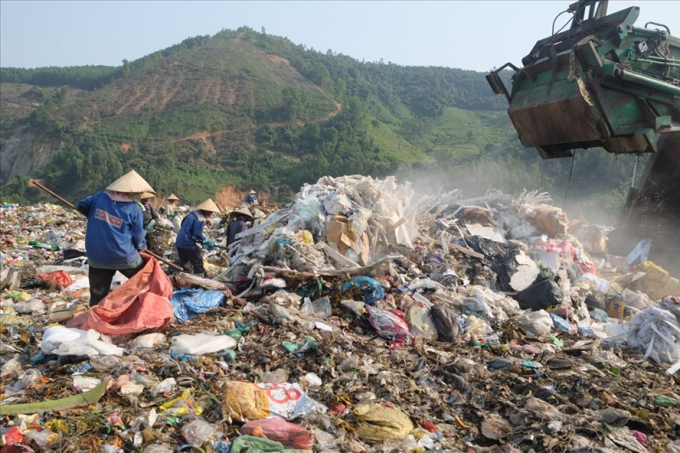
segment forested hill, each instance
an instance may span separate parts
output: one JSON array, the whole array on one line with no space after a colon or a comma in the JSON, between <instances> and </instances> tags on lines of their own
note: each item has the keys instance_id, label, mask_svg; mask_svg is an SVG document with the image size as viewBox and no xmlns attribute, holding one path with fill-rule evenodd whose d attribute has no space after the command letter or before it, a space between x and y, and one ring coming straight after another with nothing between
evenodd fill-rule
<instances>
[{"instance_id":1,"label":"forested hill","mask_svg":"<svg viewBox=\"0 0 680 453\"><path fill-rule=\"evenodd\" d=\"M100 189L127 169L136 168L160 193L178 192L189 202L197 201L228 185L269 191L274 198L286 199L304 183L314 181L320 176L359 173L375 175L440 172L453 175L462 167L485 161L506 169L513 165L521 175L499 177L499 184L515 189L525 183L552 185L564 174L563 164L539 165L534 152L522 150L505 112L506 100L492 94L481 72L437 67L406 67L388 63L364 62L330 51L322 52L244 27L236 31L224 30L213 36L199 36L118 67L94 66L31 69L1 68L0 181L4 184L2 197L28 201L38 195L25 184L28 177L43 178L46 184L72 198ZM618 184L625 173L623 165L608 165L609 179Z\"/></svg>"}]
</instances>

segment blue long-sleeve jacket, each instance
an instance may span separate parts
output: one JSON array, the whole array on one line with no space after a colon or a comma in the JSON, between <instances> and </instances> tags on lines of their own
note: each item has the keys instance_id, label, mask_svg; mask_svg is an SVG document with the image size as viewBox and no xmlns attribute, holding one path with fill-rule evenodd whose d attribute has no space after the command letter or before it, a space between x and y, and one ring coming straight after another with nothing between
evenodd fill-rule
<instances>
[{"instance_id":1,"label":"blue long-sleeve jacket","mask_svg":"<svg viewBox=\"0 0 680 453\"><path fill-rule=\"evenodd\" d=\"M203 235L203 231L205 224L205 217L195 210L189 213L182 221L180 231L178 232L175 244L178 248L189 249L198 249L198 243L202 243L206 239Z\"/></svg>"},{"instance_id":2,"label":"blue long-sleeve jacket","mask_svg":"<svg viewBox=\"0 0 680 453\"><path fill-rule=\"evenodd\" d=\"M86 198L78 203L78 208L88 216L86 235L86 252L90 265L96 268L123 269L137 266L141 258L138 251L146 248L145 232L143 228L143 214L140 207L136 203L115 201L105 192L100 192Z\"/></svg>"},{"instance_id":3,"label":"blue long-sleeve jacket","mask_svg":"<svg viewBox=\"0 0 680 453\"><path fill-rule=\"evenodd\" d=\"M237 242L236 235L246 230L247 229L247 225L245 221L238 219L232 221L228 226L226 231L227 239L227 247L233 243Z\"/></svg>"}]
</instances>

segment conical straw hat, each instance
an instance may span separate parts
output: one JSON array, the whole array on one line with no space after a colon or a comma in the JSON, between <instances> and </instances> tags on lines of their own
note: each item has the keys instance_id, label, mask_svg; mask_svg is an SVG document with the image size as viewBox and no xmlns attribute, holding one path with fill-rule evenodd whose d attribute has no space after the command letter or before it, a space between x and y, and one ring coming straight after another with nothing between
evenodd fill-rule
<instances>
[{"instance_id":1,"label":"conical straw hat","mask_svg":"<svg viewBox=\"0 0 680 453\"><path fill-rule=\"evenodd\" d=\"M178 201L179 199L178 197L173 194L172 194L166 198L166 200L171 201Z\"/></svg>"},{"instance_id":2,"label":"conical straw hat","mask_svg":"<svg viewBox=\"0 0 680 453\"><path fill-rule=\"evenodd\" d=\"M236 209L229 213L232 214L241 214L250 217L250 218L254 218L252 214L247 208L243 207L243 208Z\"/></svg>"},{"instance_id":3,"label":"conical straw hat","mask_svg":"<svg viewBox=\"0 0 680 453\"><path fill-rule=\"evenodd\" d=\"M217 206L212 200L213 199L207 199L196 207L196 209L201 210L219 213L221 211L220 210Z\"/></svg>"},{"instance_id":4,"label":"conical straw hat","mask_svg":"<svg viewBox=\"0 0 680 453\"><path fill-rule=\"evenodd\" d=\"M136 171L132 170L131 171L122 176L107 187L106 190L124 193L138 193L149 192L155 194L155 191Z\"/></svg>"},{"instance_id":5,"label":"conical straw hat","mask_svg":"<svg viewBox=\"0 0 680 453\"><path fill-rule=\"evenodd\" d=\"M252 190L248 193L251 194L255 194L258 193L254 190Z\"/></svg>"},{"instance_id":6,"label":"conical straw hat","mask_svg":"<svg viewBox=\"0 0 680 453\"><path fill-rule=\"evenodd\" d=\"M150 192L145 192L140 195L140 199L145 200L143 199L151 198L155 198L156 195Z\"/></svg>"}]
</instances>

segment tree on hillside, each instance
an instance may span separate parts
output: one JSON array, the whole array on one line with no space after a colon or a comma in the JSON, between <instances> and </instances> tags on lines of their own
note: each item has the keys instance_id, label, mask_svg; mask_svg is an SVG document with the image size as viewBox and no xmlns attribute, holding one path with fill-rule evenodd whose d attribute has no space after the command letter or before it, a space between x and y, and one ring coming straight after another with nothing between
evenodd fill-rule
<instances>
[{"instance_id":1,"label":"tree on hillside","mask_svg":"<svg viewBox=\"0 0 680 453\"><path fill-rule=\"evenodd\" d=\"M303 91L296 87L287 87L282 90L283 100L283 111L285 119L292 122L300 118L304 112L308 102L308 97Z\"/></svg>"}]
</instances>

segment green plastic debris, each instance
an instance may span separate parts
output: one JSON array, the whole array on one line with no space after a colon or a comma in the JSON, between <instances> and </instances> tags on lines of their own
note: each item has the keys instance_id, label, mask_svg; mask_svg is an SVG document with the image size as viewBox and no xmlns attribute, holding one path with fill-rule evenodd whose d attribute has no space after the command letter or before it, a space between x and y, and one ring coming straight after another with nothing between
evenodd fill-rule
<instances>
[{"instance_id":1,"label":"green plastic debris","mask_svg":"<svg viewBox=\"0 0 680 453\"><path fill-rule=\"evenodd\" d=\"M312 283L308 286L304 287L297 292L297 295L301 297L301 298L310 297L310 298L317 294L322 292L323 288L324 288L322 280L317 279Z\"/></svg>"},{"instance_id":2,"label":"green plastic debris","mask_svg":"<svg viewBox=\"0 0 680 453\"><path fill-rule=\"evenodd\" d=\"M248 453L297 453L297 450L291 449L287 449L280 443L264 438L246 435L235 438L232 444L230 451L235 452L248 451Z\"/></svg>"},{"instance_id":3,"label":"green plastic debris","mask_svg":"<svg viewBox=\"0 0 680 453\"><path fill-rule=\"evenodd\" d=\"M242 337L246 335L252 330L252 326L246 326L248 327L230 329L226 330L223 334L229 336L238 341Z\"/></svg>"},{"instance_id":4,"label":"green plastic debris","mask_svg":"<svg viewBox=\"0 0 680 453\"><path fill-rule=\"evenodd\" d=\"M283 341L282 346L290 353L292 353L299 357L303 356L309 351L316 351L318 347L317 342L312 338L306 338L303 343L296 343L288 341Z\"/></svg>"},{"instance_id":5,"label":"green plastic debris","mask_svg":"<svg viewBox=\"0 0 680 453\"><path fill-rule=\"evenodd\" d=\"M227 363L231 363L235 361L236 359L236 354L234 350L227 349L229 350L220 351L218 354L224 358L224 359Z\"/></svg>"},{"instance_id":6,"label":"green plastic debris","mask_svg":"<svg viewBox=\"0 0 680 453\"><path fill-rule=\"evenodd\" d=\"M671 407L675 406L675 402L670 398L662 395L658 395L654 397L653 402L656 406L665 407Z\"/></svg>"},{"instance_id":7,"label":"green plastic debris","mask_svg":"<svg viewBox=\"0 0 680 453\"><path fill-rule=\"evenodd\" d=\"M553 334L550 334L549 337L555 346L559 347L563 347L564 346L564 342L558 338Z\"/></svg>"},{"instance_id":8,"label":"green plastic debris","mask_svg":"<svg viewBox=\"0 0 680 453\"><path fill-rule=\"evenodd\" d=\"M54 400L48 400L32 403L9 405L0 405L0 416L16 415L21 414L31 414L43 412L63 411L78 407L87 406L96 403L102 398L106 391L111 380L108 376L98 385L94 388L86 392L63 398Z\"/></svg>"},{"instance_id":9,"label":"green plastic debris","mask_svg":"<svg viewBox=\"0 0 680 453\"><path fill-rule=\"evenodd\" d=\"M55 251L59 251L59 246L55 244L50 245L48 244L39 242L35 240L28 241L28 245L32 246L33 248L37 248Z\"/></svg>"}]
</instances>

